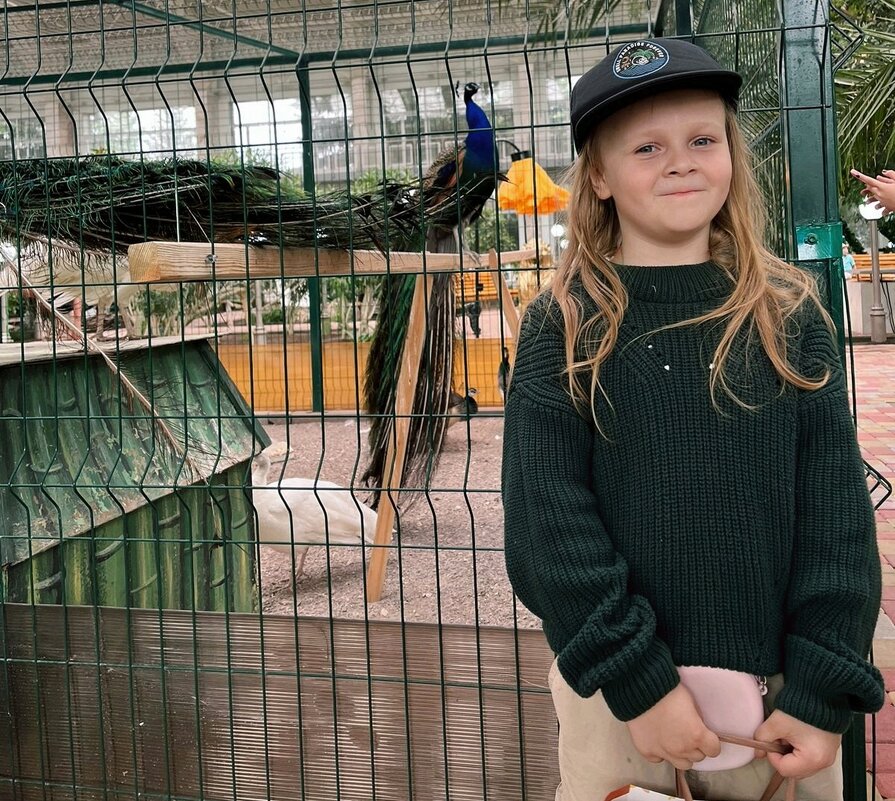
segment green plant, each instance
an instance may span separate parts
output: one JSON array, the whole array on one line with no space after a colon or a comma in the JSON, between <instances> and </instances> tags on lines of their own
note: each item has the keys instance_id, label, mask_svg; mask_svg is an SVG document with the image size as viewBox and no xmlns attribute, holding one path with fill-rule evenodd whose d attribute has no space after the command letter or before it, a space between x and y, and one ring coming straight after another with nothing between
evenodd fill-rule
<instances>
[{"instance_id":1,"label":"green plant","mask_svg":"<svg viewBox=\"0 0 895 801\"><path fill-rule=\"evenodd\" d=\"M241 281L218 282L214 288L210 283L194 282L177 285L166 291L146 289L131 300L127 308L132 321L134 337L146 337L151 333L152 337L179 335L195 320L212 317L215 304L219 307L227 300L241 303L242 294Z\"/></svg>"},{"instance_id":2,"label":"green plant","mask_svg":"<svg viewBox=\"0 0 895 801\"><path fill-rule=\"evenodd\" d=\"M490 202L483 210L480 217L473 227L465 232L465 244L467 248L480 253L486 253L493 248L503 252L519 249L518 224L518 218L515 213L497 212Z\"/></svg>"},{"instance_id":3,"label":"green plant","mask_svg":"<svg viewBox=\"0 0 895 801\"><path fill-rule=\"evenodd\" d=\"M377 289L382 279L378 276L362 277L342 277L325 279L324 283L327 308L332 321L342 339L356 338L360 340L369 339L374 329L373 318L377 308L376 297Z\"/></svg>"},{"instance_id":4,"label":"green plant","mask_svg":"<svg viewBox=\"0 0 895 801\"><path fill-rule=\"evenodd\" d=\"M285 319L284 311L282 307L272 307L264 310L262 314L262 320L265 325L280 325L284 323Z\"/></svg>"}]
</instances>

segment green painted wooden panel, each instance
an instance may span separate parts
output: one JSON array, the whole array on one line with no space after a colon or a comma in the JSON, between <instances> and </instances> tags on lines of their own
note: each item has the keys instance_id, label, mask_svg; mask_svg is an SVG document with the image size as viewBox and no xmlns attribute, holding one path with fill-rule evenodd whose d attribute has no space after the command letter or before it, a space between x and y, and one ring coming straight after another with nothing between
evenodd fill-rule
<instances>
[{"instance_id":1,"label":"green painted wooden panel","mask_svg":"<svg viewBox=\"0 0 895 801\"><path fill-rule=\"evenodd\" d=\"M256 609L255 566L250 492L243 488L251 454L269 443L206 341L176 343L121 356L126 369L187 450L205 478L186 486L180 456L161 446L151 421L139 406L128 401L116 379L100 360L82 357L0 369L0 562L3 568L3 595L11 602L244 611Z\"/></svg>"}]
</instances>

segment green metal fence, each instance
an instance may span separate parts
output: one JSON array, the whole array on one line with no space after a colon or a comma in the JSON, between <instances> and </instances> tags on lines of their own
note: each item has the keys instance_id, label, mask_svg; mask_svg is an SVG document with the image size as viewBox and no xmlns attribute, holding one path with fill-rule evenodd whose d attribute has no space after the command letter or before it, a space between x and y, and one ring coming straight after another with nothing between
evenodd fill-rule
<instances>
[{"instance_id":1,"label":"green metal fence","mask_svg":"<svg viewBox=\"0 0 895 801\"><path fill-rule=\"evenodd\" d=\"M573 82L617 41L656 34L690 37L745 74L741 119L755 151L778 252L820 274L835 318L842 318L832 74L857 33L829 25L827 7L802 0L703 0L694 3L621 0L599 6L514 0L230 2L64 0L5 6L0 21L6 47L0 82L0 219L3 278L0 360L0 797L14 799L547 799L556 785L556 729L545 677L551 657L535 618L515 602L503 569L500 497L500 370L512 353L515 306L545 279L564 239L562 214L509 215L488 201L478 227L462 236L481 261L464 263L440 307L423 305L422 331L447 333L446 350L422 354L430 412L368 414L363 389L383 375L365 370L375 332L408 308L383 301L381 276L364 270L384 250L380 273L436 276L433 259L403 269L396 251L422 251L413 199L431 162L465 136L462 89L470 81L498 136L504 172L512 151L525 150L557 180L573 156L567 100ZM424 462L414 481L363 481L371 457L370 428L385 417L436 432L435 419L450 419L437 466ZM856 720L846 765L849 800L865 797L863 740ZM379 521L395 499L395 524L377 527L362 509L379 487ZM446 410L430 411L439 380L457 393Z\"/></svg>"}]
</instances>

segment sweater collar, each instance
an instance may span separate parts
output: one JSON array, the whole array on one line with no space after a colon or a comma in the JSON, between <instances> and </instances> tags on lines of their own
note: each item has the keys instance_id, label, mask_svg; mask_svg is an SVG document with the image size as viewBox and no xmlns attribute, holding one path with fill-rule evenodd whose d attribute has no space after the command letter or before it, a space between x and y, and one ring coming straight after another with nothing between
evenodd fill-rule
<instances>
[{"instance_id":1,"label":"sweater collar","mask_svg":"<svg viewBox=\"0 0 895 801\"><path fill-rule=\"evenodd\" d=\"M710 261L698 264L675 265L669 266L638 266L615 264L616 270L630 297L652 302L669 303L701 302L710 299L722 299L729 295L734 286L721 267Z\"/></svg>"}]
</instances>

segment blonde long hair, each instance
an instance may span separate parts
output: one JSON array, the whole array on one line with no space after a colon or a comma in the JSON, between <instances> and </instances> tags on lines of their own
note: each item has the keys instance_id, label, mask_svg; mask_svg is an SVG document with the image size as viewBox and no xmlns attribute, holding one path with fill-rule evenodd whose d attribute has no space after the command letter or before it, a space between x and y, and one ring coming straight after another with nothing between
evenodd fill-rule
<instances>
[{"instance_id":1,"label":"blonde long hair","mask_svg":"<svg viewBox=\"0 0 895 801\"><path fill-rule=\"evenodd\" d=\"M719 308L666 328L726 321L726 326L714 354L710 383L711 398L716 407L719 388L741 406L752 408L737 397L727 381L725 367L738 332L744 328L757 335L782 382L810 391L821 387L829 380L829 372L814 380L803 375L788 360L788 322L804 302L814 303L830 327L832 322L819 301L816 283L810 275L778 258L763 244L766 221L761 193L754 178L751 155L732 109L727 108L725 124L732 164L732 179L727 200L710 225L710 259L722 268L734 284L733 292ZM591 137L570 169L571 196L576 199L568 211L568 242L550 288L564 318L568 387L576 402L588 402L596 422L595 399L597 391L606 396L599 379L600 367L614 349L628 301L626 290L610 261L621 245L621 232L613 200L598 199L590 178L599 168L597 137ZM584 320L580 301L570 290L578 279L599 310L597 315ZM578 378L591 374L590 391L586 393ZM584 343L597 343L586 348L581 358L578 347Z\"/></svg>"}]
</instances>

